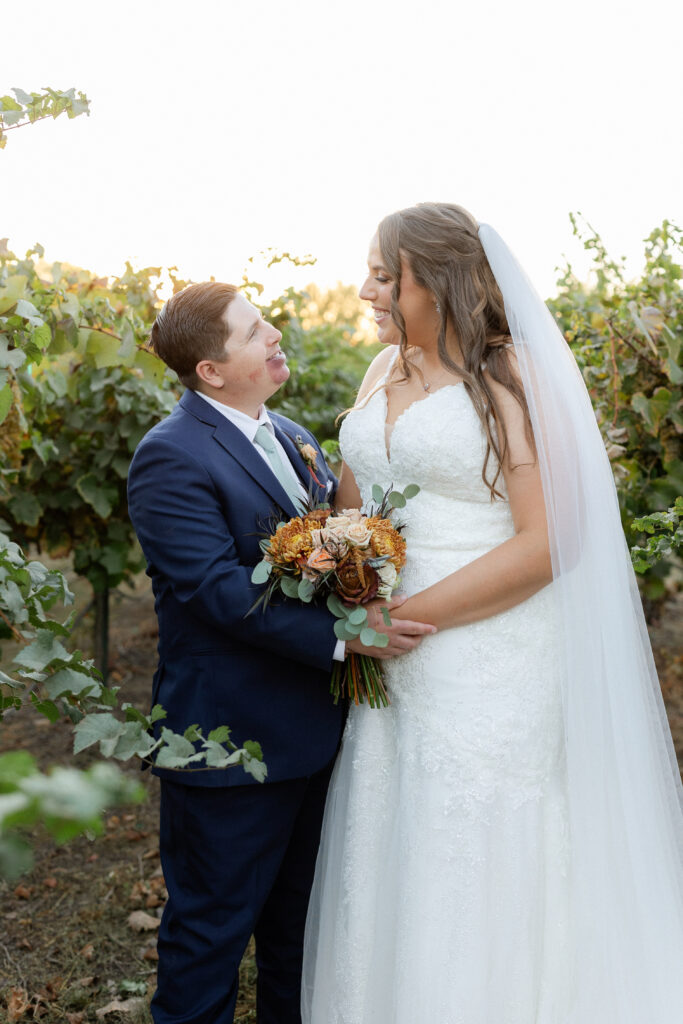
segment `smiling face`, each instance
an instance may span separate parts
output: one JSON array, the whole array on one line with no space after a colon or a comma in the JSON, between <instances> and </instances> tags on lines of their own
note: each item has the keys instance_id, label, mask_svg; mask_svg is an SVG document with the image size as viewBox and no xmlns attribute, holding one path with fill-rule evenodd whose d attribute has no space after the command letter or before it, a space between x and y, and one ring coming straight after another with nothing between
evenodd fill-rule
<instances>
[{"instance_id":1,"label":"smiling face","mask_svg":"<svg viewBox=\"0 0 683 1024\"><path fill-rule=\"evenodd\" d=\"M402 254L401 261L400 295L398 302L398 308L404 320L408 344L421 347L433 346L438 335L440 320L431 291L416 282L407 259ZM378 340L384 344L399 344L401 332L391 316L391 299L395 282L387 269L380 250L378 238L376 234L371 241L368 259L369 273L360 290L360 298L371 302L378 331Z\"/></svg>"},{"instance_id":2,"label":"smiling face","mask_svg":"<svg viewBox=\"0 0 683 1024\"><path fill-rule=\"evenodd\" d=\"M261 312L239 293L230 303L224 315L229 334L225 347L226 360L204 360L197 364L196 371L205 392L225 404L256 417L260 406L270 398L288 378L290 374L285 355L280 348L281 332L262 318Z\"/></svg>"},{"instance_id":3,"label":"smiling face","mask_svg":"<svg viewBox=\"0 0 683 1024\"><path fill-rule=\"evenodd\" d=\"M368 274L359 292L360 298L371 303L375 320L378 330L378 340L384 344L398 344L400 340L400 333L398 328L391 318L391 301L394 282L384 264L377 235L370 242L368 258Z\"/></svg>"}]
</instances>

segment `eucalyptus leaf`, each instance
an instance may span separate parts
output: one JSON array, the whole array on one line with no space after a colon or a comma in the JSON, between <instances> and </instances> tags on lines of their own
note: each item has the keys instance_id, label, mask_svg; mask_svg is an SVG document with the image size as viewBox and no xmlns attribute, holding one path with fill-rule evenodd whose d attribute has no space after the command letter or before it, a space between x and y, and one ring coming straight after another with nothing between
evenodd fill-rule
<instances>
[{"instance_id":1,"label":"eucalyptus leaf","mask_svg":"<svg viewBox=\"0 0 683 1024\"><path fill-rule=\"evenodd\" d=\"M405 507L406 503L406 499L402 493L398 491L392 491L388 497L388 501L390 505L394 508L401 508Z\"/></svg>"},{"instance_id":2,"label":"eucalyptus leaf","mask_svg":"<svg viewBox=\"0 0 683 1024\"><path fill-rule=\"evenodd\" d=\"M329 594L326 602L328 610L334 615L339 618L345 618L348 616L350 609L334 594Z\"/></svg>"},{"instance_id":3,"label":"eucalyptus leaf","mask_svg":"<svg viewBox=\"0 0 683 1024\"><path fill-rule=\"evenodd\" d=\"M354 625L362 624L367 621L367 610L360 606L356 606L348 615L348 623Z\"/></svg>"},{"instance_id":4,"label":"eucalyptus leaf","mask_svg":"<svg viewBox=\"0 0 683 1024\"><path fill-rule=\"evenodd\" d=\"M252 571L251 580L254 584L262 584L266 583L272 571L272 563L263 560L257 564Z\"/></svg>"},{"instance_id":5,"label":"eucalyptus leaf","mask_svg":"<svg viewBox=\"0 0 683 1024\"><path fill-rule=\"evenodd\" d=\"M290 576L283 576L280 581L280 586L283 592L287 597L294 598L298 598L298 581Z\"/></svg>"},{"instance_id":6,"label":"eucalyptus leaf","mask_svg":"<svg viewBox=\"0 0 683 1024\"><path fill-rule=\"evenodd\" d=\"M370 627L366 627L361 631L360 636L361 643L365 646L379 646L377 643L377 639L379 635L375 630Z\"/></svg>"},{"instance_id":7,"label":"eucalyptus leaf","mask_svg":"<svg viewBox=\"0 0 683 1024\"><path fill-rule=\"evenodd\" d=\"M305 579L301 579L298 585L298 593L297 595L300 600L305 603L309 603L312 599L315 593L315 589L311 581Z\"/></svg>"},{"instance_id":8,"label":"eucalyptus leaf","mask_svg":"<svg viewBox=\"0 0 683 1024\"><path fill-rule=\"evenodd\" d=\"M345 619L337 619L334 624L333 629L336 637L341 640L350 640L354 638L356 634L351 631L347 626Z\"/></svg>"}]
</instances>

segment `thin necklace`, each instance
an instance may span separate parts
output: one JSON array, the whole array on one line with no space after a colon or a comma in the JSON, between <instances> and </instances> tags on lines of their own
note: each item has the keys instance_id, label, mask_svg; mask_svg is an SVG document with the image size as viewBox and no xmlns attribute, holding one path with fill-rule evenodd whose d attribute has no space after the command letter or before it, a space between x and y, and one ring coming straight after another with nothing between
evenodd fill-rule
<instances>
[{"instance_id":1,"label":"thin necklace","mask_svg":"<svg viewBox=\"0 0 683 1024\"><path fill-rule=\"evenodd\" d=\"M442 371L431 381L425 383L423 375L423 381L422 388L426 393L430 393L433 386L441 380L444 376L444 372Z\"/></svg>"}]
</instances>

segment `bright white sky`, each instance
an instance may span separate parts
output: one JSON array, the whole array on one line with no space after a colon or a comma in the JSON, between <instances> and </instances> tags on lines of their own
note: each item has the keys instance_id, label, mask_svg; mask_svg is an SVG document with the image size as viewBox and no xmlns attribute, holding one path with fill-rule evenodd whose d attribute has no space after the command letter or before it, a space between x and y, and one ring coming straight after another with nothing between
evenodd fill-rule
<instances>
[{"instance_id":1,"label":"bright white sky","mask_svg":"<svg viewBox=\"0 0 683 1024\"><path fill-rule=\"evenodd\" d=\"M278 284L360 282L369 238L382 215L416 201L437 199L461 203L504 235L544 294L554 293L555 268L566 253L583 276L587 262L572 235L567 212L580 210L602 234L613 256L628 255L630 270L638 272L642 238L665 217L683 224L683 75L679 44L682 22L679 0L514 0L346 0L341 4L318 0L68 0L31 0L12 27L5 16L0 90L77 87L91 97L92 116L40 124L13 132L0 156L0 232L18 253L40 240L49 260L67 260L103 274L118 273L127 259L136 266L176 264L186 277L238 280L247 257L268 246L318 256L318 265L296 279L290 270Z\"/></svg>"}]
</instances>

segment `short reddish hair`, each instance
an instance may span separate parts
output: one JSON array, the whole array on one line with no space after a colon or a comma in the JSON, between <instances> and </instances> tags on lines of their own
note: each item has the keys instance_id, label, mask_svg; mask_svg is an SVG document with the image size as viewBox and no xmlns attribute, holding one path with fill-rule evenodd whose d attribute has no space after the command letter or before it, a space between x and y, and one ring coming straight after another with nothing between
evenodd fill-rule
<instances>
[{"instance_id":1,"label":"short reddish hair","mask_svg":"<svg viewBox=\"0 0 683 1024\"><path fill-rule=\"evenodd\" d=\"M225 312L239 290L233 285L213 282L190 285L169 299L158 314L152 328L150 339L150 347L175 372L186 387L196 389L199 383L195 370L197 363L206 358L223 361L227 358L225 346L230 333L225 318Z\"/></svg>"}]
</instances>

